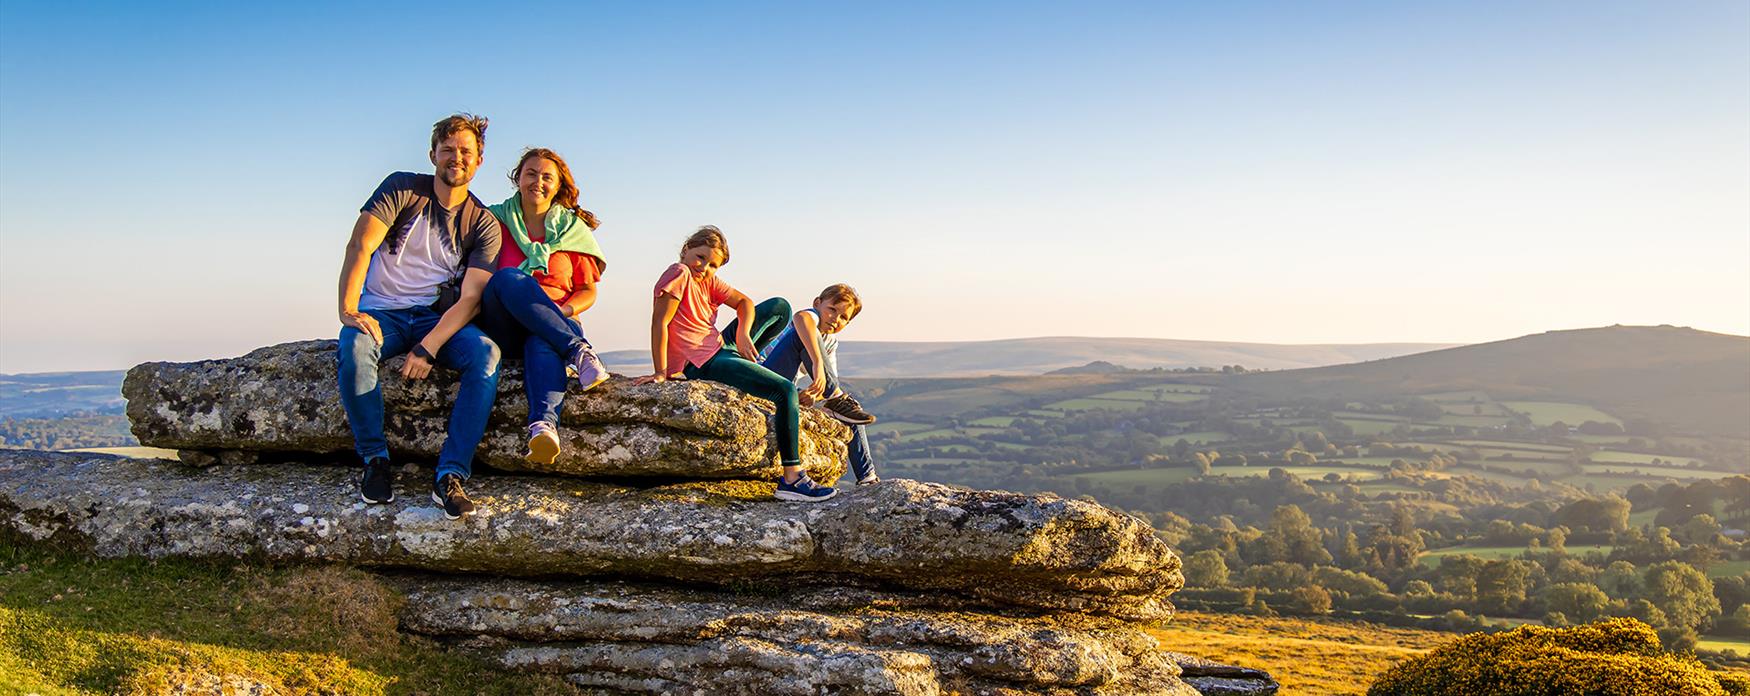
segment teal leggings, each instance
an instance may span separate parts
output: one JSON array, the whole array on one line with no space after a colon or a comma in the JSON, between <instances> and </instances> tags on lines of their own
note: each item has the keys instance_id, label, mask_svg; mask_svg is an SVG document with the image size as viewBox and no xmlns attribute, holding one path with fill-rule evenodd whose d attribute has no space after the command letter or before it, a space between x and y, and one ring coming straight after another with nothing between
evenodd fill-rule
<instances>
[{"instance_id":1,"label":"teal leggings","mask_svg":"<svg viewBox=\"0 0 1750 696\"><path fill-rule=\"evenodd\" d=\"M742 358L731 347L726 347L701 366L687 364L682 373L688 378L715 381L740 389L756 397L770 401L776 406L776 433L778 449L783 466L798 466L800 462L798 441L799 431L799 406L794 383L754 362ZM790 306L783 298L773 298L757 305L753 325L750 330L756 349L762 349L781 333L790 318ZM733 346L736 324L732 321L725 330L725 346Z\"/></svg>"}]
</instances>

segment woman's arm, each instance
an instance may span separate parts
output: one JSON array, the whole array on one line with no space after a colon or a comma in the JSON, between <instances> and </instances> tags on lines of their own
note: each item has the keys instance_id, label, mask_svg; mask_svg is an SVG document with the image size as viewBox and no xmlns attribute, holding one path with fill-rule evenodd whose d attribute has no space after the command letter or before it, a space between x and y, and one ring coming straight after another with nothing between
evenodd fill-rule
<instances>
[{"instance_id":1,"label":"woman's arm","mask_svg":"<svg viewBox=\"0 0 1750 696\"><path fill-rule=\"evenodd\" d=\"M567 316L574 317L591 308L596 301L597 293L595 282L581 282L576 285L571 293L562 300L556 303Z\"/></svg>"},{"instance_id":2,"label":"woman's arm","mask_svg":"<svg viewBox=\"0 0 1750 696\"><path fill-rule=\"evenodd\" d=\"M634 385L648 384L654 382L663 382L678 376L666 373L668 358L667 354L668 348L667 344L668 326L678 309L679 299L673 295L663 294L656 297L653 303L651 334L651 350L654 369L652 374L634 379Z\"/></svg>"}]
</instances>

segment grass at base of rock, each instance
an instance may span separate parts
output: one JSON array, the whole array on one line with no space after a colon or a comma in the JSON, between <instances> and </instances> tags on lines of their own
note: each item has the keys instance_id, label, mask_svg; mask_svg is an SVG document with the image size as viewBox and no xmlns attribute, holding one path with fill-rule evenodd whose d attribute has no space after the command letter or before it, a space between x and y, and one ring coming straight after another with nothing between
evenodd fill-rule
<instances>
[{"instance_id":1,"label":"grass at base of rock","mask_svg":"<svg viewBox=\"0 0 1750 696\"><path fill-rule=\"evenodd\" d=\"M1166 624L1150 630L1164 648L1222 662L1265 670L1281 683L1281 694L1312 695L1363 695L1374 679L1394 664L1458 637L1454 633L1386 627L1360 622L1245 616L1182 611Z\"/></svg>"},{"instance_id":2,"label":"grass at base of rock","mask_svg":"<svg viewBox=\"0 0 1750 696\"><path fill-rule=\"evenodd\" d=\"M472 655L396 630L395 612L402 598L369 573L330 566L279 567L180 560L93 560L0 539L0 693L84 694L157 693L177 683L221 684L224 676L267 685L276 693L419 694L424 693L514 694L576 694L578 690L558 679L507 673Z\"/></svg>"}]
</instances>

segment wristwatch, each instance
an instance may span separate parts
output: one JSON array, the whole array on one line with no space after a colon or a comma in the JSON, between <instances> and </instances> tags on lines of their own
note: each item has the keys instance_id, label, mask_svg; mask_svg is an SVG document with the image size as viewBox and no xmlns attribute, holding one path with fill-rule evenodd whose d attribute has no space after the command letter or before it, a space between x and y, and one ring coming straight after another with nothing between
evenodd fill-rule
<instances>
[{"instance_id":1,"label":"wristwatch","mask_svg":"<svg viewBox=\"0 0 1750 696\"><path fill-rule=\"evenodd\" d=\"M434 357L422 344L416 343L411 350L412 354L428 361L433 361Z\"/></svg>"}]
</instances>

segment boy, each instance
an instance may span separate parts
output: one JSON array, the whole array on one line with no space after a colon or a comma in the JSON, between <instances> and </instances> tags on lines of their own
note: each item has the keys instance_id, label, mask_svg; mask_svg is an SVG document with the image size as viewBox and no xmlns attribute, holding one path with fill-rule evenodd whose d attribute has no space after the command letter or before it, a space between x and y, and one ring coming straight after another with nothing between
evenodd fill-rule
<instances>
[{"instance_id":1,"label":"boy","mask_svg":"<svg viewBox=\"0 0 1750 696\"><path fill-rule=\"evenodd\" d=\"M800 377L802 368L806 368L812 384L797 393L803 405L813 405L852 428L853 436L849 444L849 457L858 485L869 485L879 482L864 427L876 421L852 396L841 389L836 367L837 336L860 311L861 301L855 290L846 284L836 284L825 288L812 303L812 307L795 313L789 325L765 350L761 357L762 366L794 382Z\"/></svg>"}]
</instances>

